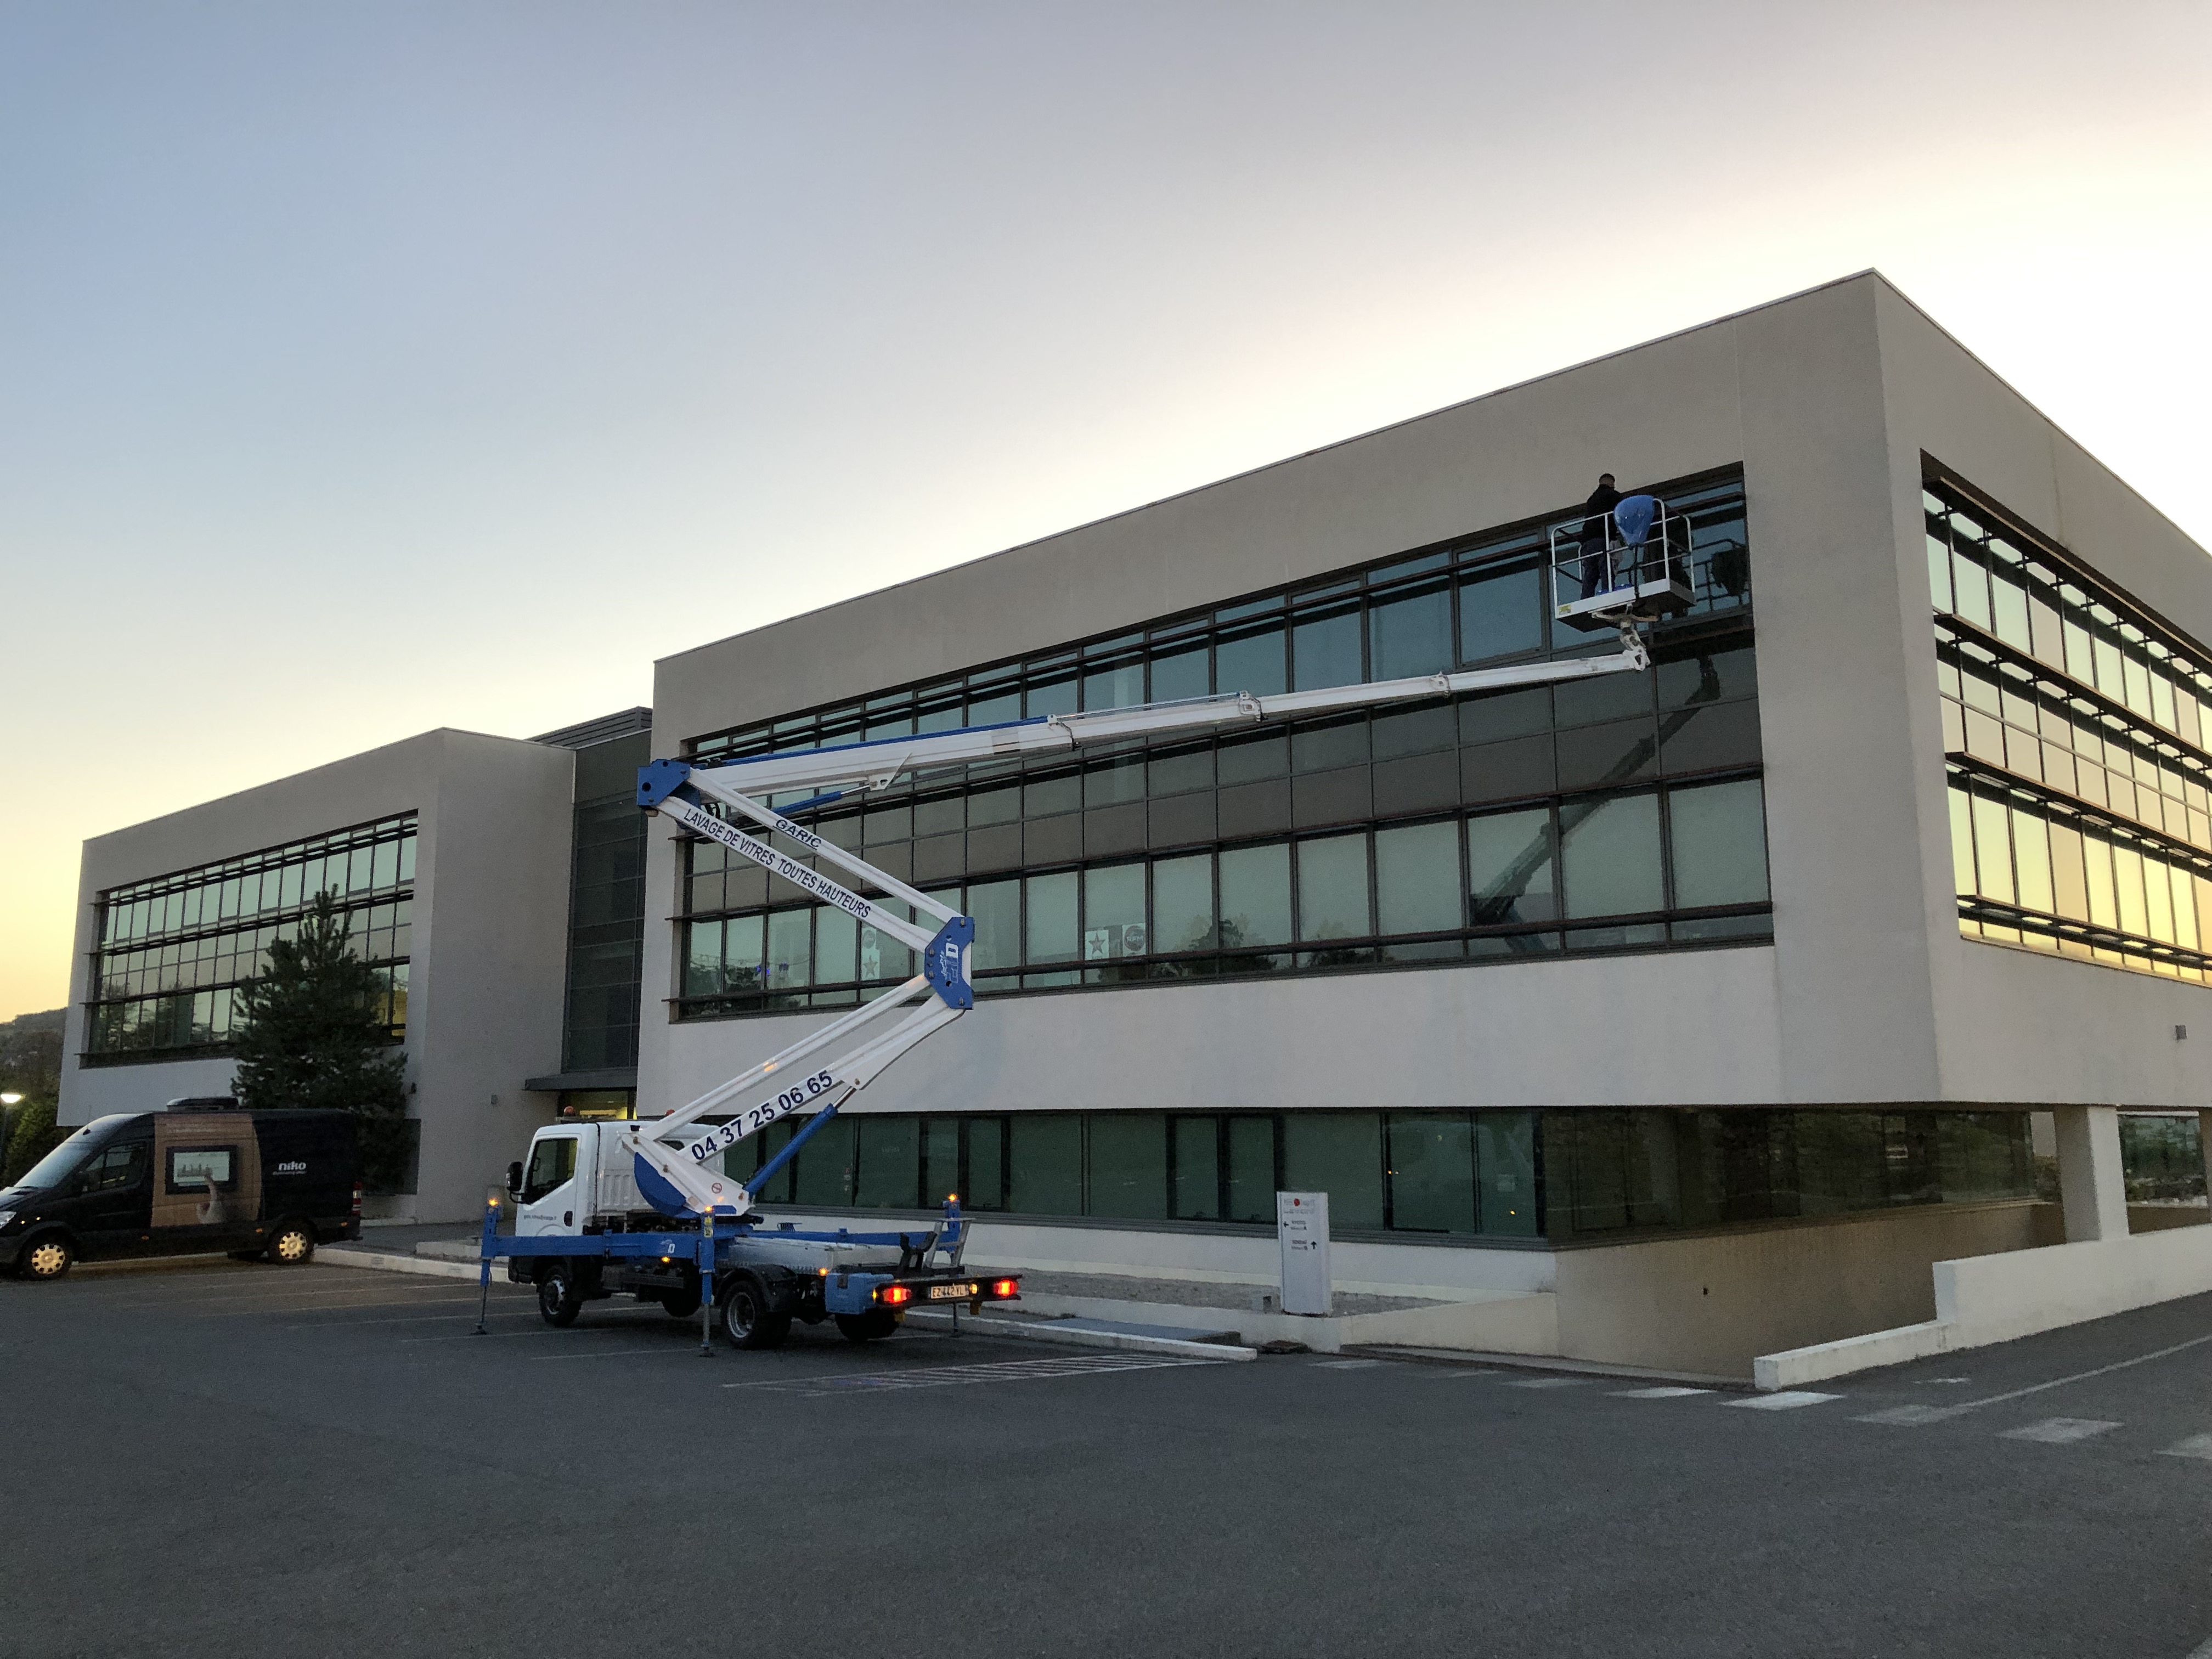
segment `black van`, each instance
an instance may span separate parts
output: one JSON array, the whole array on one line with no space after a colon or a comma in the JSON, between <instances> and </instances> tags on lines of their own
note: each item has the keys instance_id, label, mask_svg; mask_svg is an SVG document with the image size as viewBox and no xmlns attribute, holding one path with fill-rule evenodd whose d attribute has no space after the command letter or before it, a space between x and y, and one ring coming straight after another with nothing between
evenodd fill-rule
<instances>
[{"instance_id":1,"label":"black van","mask_svg":"<svg viewBox=\"0 0 2212 1659\"><path fill-rule=\"evenodd\" d=\"M287 1264L307 1261L319 1242L359 1237L362 1190L353 1115L333 1110L242 1110L226 1099L213 1108L180 1101L164 1111L104 1116L78 1130L0 1195L0 1265L33 1280L58 1279L75 1260L221 1251Z\"/></svg>"}]
</instances>

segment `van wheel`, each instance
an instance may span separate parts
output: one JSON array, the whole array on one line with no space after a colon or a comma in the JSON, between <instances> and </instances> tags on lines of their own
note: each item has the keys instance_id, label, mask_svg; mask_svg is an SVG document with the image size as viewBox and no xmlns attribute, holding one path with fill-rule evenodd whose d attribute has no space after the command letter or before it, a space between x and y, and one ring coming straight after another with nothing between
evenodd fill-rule
<instances>
[{"instance_id":1,"label":"van wheel","mask_svg":"<svg viewBox=\"0 0 2212 1659\"><path fill-rule=\"evenodd\" d=\"M889 1310L873 1309L858 1314L840 1314L836 1316L838 1328L846 1340L857 1344L889 1337L896 1328L896 1316Z\"/></svg>"},{"instance_id":2,"label":"van wheel","mask_svg":"<svg viewBox=\"0 0 2212 1659\"><path fill-rule=\"evenodd\" d=\"M19 1271L25 1279L43 1281L58 1279L68 1272L75 1259L74 1251L66 1239L58 1235L49 1235L33 1241L20 1257Z\"/></svg>"},{"instance_id":3,"label":"van wheel","mask_svg":"<svg viewBox=\"0 0 2212 1659\"><path fill-rule=\"evenodd\" d=\"M541 1316L550 1327L565 1328L574 1323L584 1301L571 1270L566 1264L557 1262L546 1271L538 1285L538 1299Z\"/></svg>"},{"instance_id":4,"label":"van wheel","mask_svg":"<svg viewBox=\"0 0 2212 1659\"><path fill-rule=\"evenodd\" d=\"M280 1265L301 1265L311 1260L315 1246L313 1232L305 1223L288 1222L279 1225L266 1248L265 1255L270 1261Z\"/></svg>"},{"instance_id":5,"label":"van wheel","mask_svg":"<svg viewBox=\"0 0 2212 1659\"><path fill-rule=\"evenodd\" d=\"M748 1275L738 1277L722 1300L722 1320L726 1334L733 1346L750 1350L770 1349L781 1346L789 1337L791 1316L769 1312L764 1289L757 1280Z\"/></svg>"}]
</instances>

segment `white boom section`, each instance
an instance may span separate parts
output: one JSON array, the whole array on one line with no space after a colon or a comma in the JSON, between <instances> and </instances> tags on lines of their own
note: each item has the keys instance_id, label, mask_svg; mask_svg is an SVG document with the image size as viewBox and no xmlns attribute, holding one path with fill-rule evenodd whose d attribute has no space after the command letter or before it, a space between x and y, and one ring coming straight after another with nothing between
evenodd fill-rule
<instances>
[{"instance_id":1,"label":"white boom section","mask_svg":"<svg viewBox=\"0 0 2212 1659\"><path fill-rule=\"evenodd\" d=\"M757 796L797 789L882 789L910 771L1074 749L1088 744L1269 722L1363 707L1646 670L1650 658L1632 623L1622 623L1620 652L1609 656L1534 663L1262 696L1239 694L1028 720L1021 722L680 769L684 786L945 925L945 933L922 927L747 834L679 792L659 795L654 808L923 955L925 973L833 1021L663 1118L640 1121L623 1138L640 1164L641 1186L649 1169L695 1212L731 1217L753 1207L748 1188L720 1176L711 1161L738 1141L787 1115L839 1107L896 1059L966 1011L969 946L948 936L966 922L951 909L761 803ZM667 1136L757 1090L773 1090L678 1150L662 1144ZM881 1032L866 1029L893 1014L903 1015Z\"/></svg>"}]
</instances>

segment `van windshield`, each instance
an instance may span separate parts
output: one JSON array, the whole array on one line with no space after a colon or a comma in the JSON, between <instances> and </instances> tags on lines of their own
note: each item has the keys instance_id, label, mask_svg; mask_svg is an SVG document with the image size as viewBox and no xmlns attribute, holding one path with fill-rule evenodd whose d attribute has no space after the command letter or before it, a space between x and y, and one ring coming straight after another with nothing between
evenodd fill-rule
<instances>
[{"instance_id":1,"label":"van windshield","mask_svg":"<svg viewBox=\"0 0 2212 1659\"><path fill-rule=\"evenodd\" d=\"M130 1115L119 1115L97 1119L54 1148L13 1184L24 1188L50 1189L61 1186L84 1159L104 1144L112 1127Z\"/></svg>"}]
</instances>

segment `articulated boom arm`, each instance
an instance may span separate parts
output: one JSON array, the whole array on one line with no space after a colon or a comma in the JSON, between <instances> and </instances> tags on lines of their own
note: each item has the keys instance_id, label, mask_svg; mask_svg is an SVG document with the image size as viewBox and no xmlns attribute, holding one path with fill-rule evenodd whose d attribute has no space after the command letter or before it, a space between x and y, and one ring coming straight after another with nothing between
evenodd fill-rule
<instances>
[{"instance_id":1,"label":"articulated boom arm","mask_svg":"<svg viewBox=\"0 0 2212 1659\"><path fill-rule=\"evenodd\" d=\"M918 952L921 972L663 1118L642 1121L627 1134L641 1191L663 1213L740 1217L752 1206L752 1195L847 1100L908 1049L972 1007L972 921L766 805L761 797L801 788L819 790L799 810L815 810L854 792L876 791L916 770L1064 750L1113 740L1236 727L1351 708L1646 670L1650 659L1632 621L1621 620L1619 653L1261 696L1241 694L1031 719L1000 725L720 763L653 762L639 770L638 804L714 841ZM805 1110L815 1118L746 1185L723 1178L718 1154L769 1123ZM933 931L848 888L708 809L711 802L936 921ZM661 1143L672 1133L730 1109L736 1111L678 1149Z\"/></svg>"}]
</instances>

